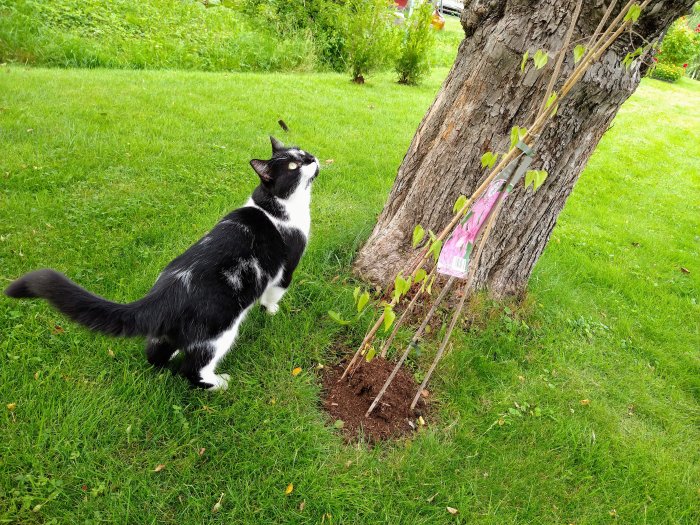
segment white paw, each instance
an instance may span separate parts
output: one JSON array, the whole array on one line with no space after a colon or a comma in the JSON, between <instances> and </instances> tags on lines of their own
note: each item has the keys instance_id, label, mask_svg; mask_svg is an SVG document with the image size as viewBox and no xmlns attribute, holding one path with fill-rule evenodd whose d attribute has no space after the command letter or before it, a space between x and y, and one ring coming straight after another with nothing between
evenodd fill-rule
<instances>
[{"instance_id":1,"label":"white paw","mask_svg":"<svg viewBox=\"0 0 700 525\"><path fill-rule=\"evenodd\" d=\"M279 304L276 304L272 305L264 305L269 316L270 315L274 315L278 312L279 308Z\"/></svg>"},{"instance_id":2,"label":"white paw","mask_svg":"<svg viewBox=\"0 0 700 525\"><path fill-rule=\"evenodd\" d=\"M215 374L212 379L213 386L209 387L208 390L213 391L222 390L226 390L228 387L230 376L229 374Z\"/></svg>"}]
</instances>

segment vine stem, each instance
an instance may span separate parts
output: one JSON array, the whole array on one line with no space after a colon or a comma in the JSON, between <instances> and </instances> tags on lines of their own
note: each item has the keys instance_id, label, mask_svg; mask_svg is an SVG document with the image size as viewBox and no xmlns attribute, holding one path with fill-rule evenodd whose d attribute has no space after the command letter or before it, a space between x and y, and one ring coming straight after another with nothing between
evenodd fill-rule
<instances>
[{"instance_id":1,"label":"vine stem","mask_svg":"<svg viewBox=\"0 0 700 525\"><path fill-rule=\"evenodd\" d=\"M419 287L411 301L397 322L396 322L393 330L389 337L383 346L380 353L380 357L385 358L388 350L399 329L403 324L414 307L419 297L424 293L426 285L435 273L436 267L438 266L435 266L430 274L426 275L424 282L424 286Z\"/></svg>"},{"instance_id":2,"label":"vine stem","mask_svg":"<svg viewBox=\"0 0 700 525\"><path fill-rule=\"evenodd\" d=\"M572 16L571 23L567 31L563 42L558 54L554 71L550 78L545 95L541 103L538 113L538 115L542 114L547 108L547 102L553 90L560 73L564 59L568 51L568 47L582 8L583 0L579 0Z\"/></svg>"},{"instance_id":3,"label":"vine stem","mask_svg":"<svg viewBox=\"0 0 700 525\"><path fill-rule=\"evenodd\" d=\"M396 375L398 371L409 354L411 349L417 346L419 340L425 328L437 310L438 306L440 305L451 288L455 281L455 277L450 277L433 305L409 344L382 387L365 414L365 417L368 417L378 404Z\"/></svg>"},{"instance_id":4,"label":"vine stem","mask_svg":"<svg viewBox=\"0 0 700 525\"><path fill-rule=\"evenodd\" d=\"M499 197L496 206L490 215L483 233L466 279L462 287L462 296L458 305L453 315L440 347L435 357L410 406L410 410L414 409L419 399L439 361L440 361L450 339L453 330L459 318L467 299L470 294L470 288L481 258L484 248L489 237L496 219L501 210L507 194L505 190L506 184L503 191Z\"/></svg>"}]
</instances>

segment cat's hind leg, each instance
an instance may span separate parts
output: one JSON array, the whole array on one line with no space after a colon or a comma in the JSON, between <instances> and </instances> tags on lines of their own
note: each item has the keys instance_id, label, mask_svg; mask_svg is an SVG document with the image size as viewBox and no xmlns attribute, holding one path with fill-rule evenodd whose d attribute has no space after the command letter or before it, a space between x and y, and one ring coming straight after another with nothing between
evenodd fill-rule
<instances>
[{"instance_id":1,"label":"cat's hind leg","mask_svg":"<svg viewBox=\"0 0 700 525\"><path fill-rule=\"evenodd\" d=\"M216 368L232 346L238 334L239 328L249 308L245 308L230 327L222 332L217 337L204 341L190 344L185 351L185 358L182 364L181 370L194 386L211 390L225 390L231 377L227 374L215 374Z\"/></svg>"},{"instance_id":2,"label":"cat's hind leg","mask_svg":"<svg viewBox=\"0 0 700 525\"><path fill-rule=\"evenodd\" d=\"M148 362L152 365L158 367L166 366L173 356L177 351L177 348L170 343L167 338L163 337L161 338L150 338L148 339L145 351Z\"/></svg>"},{"instance_id":3,"label":"cat's hind leg","mask_svg":"<svg viewBox=\"0 0 700 525\"><path fill-rule=\"evenodd\" d=\"M287 289L283 287L275 285L269 285L263 293L260 299L260 304L264 307L268 314L273 315L279 310L279 302L284 295Z\"/></svg>"},{"instance_id":4,"label":"cat's hind leg","mask_svg":"<svg viewBox=\"0 0 700 525\"><path fill-rule=\"evenodd\" d=\"M211 341L197 343L188 347L185 352L185 357L181 366L181 372L190 382L195 387L213 390L224 390L228 388L228 382L231 377L227 374L216 374L215 371L217 365L223 358L226 352L217 349Z\"/></svg>"}]
</instances>

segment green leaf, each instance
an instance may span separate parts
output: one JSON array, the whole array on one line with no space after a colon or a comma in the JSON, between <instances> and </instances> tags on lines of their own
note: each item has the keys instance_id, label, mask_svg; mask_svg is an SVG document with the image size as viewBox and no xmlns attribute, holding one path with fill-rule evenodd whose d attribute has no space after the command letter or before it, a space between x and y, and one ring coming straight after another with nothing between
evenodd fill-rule
<instances>
[{"instance_id":1,"label":"green leaf","mask_svg":"<svg viewBox=\"0 0 700 525\"><path fill-rule=\"evenodd\" d=\"M393 296L397 302L404 295L410 290L411 284L411 278L405 279L403 277L400 273L395 279Z\"/></svg>"},{"instance_id":2,"label":"green leaf","mask_svg":"<svg viewBox=\"0 0 700 525\"><path fill-rule=\"evenodd\" d=\"M587 50L587 49L584 45L578 44L580 45L575 46L574 51L573 49L574 59L575 63L576 63L582 59L585 54Z\"/></svg>"},{"instance_id":3,"label":"green leaf","mask_svg":"<svg viewBox=\"0 0 700 525\"><path fill-rule=\"evenodd\" d=\"M384 332L388 331L391 326L396 318L396 314L391 306L392 305L386 305L384 311Z\"/></svg>"},{"instance_id":4,"label":"green leaf","mask_svg":"<svg viewBox=\"0 0 700 525\"><path fill-rule=\"evenodd\" d=\"M436 262L438 261L443 242L441 241L435 240L432 244L430 248L428 253L431 254Z\"/></svg>"},{"instance_id":5,"label":"green leaf","mask_svg":"<svg viewBox=\"0 0 700 525\"><path fill-rule=\"evenodd\" d=\"M525 186L526 188L532 184L533 186L533 192L536 192L546 179L549 174L544 170L527 170L525 177Z\"/></svg>"},{"instance_id":6,"label":"green leaf","mask_svg":"<svg viewBox=\"0 0 700 525\"><path fill-rule=\"evenodd\" d=\"M624 18L624 22L630 20L635 23L639 18L641 14L641 5L634 3L636 4L631 5L629 9Z\"/></svg>"},{"instance_id":7,"label":"green leaf","mask_svg":"<svg viewBox=\"0 0 700 525\"><path fill-rule=\"evenodd\" d=\"M558 96L559 95L555 92L553 92L548 99L545 105L545 109L548 109L556 100Z\"/></svg>"},{"instance_id":8,"label":"green leaf","mask_svg":"<svg viewBox=\"0 0 700 525\"><path fill-rule=\"evenodd\" d=\"M547 63L549 59L549 55L544 50L538 50L533 57L533 61L537 69L542 69Z\"/></svg>"},{"instance_id":9,"label":"green leaf","mask_svg":"<svg viewBox=\"0 0 700 525\"><path fill-rule=\"evenodd\" d=\"M414 283L419 283L423 281L427 275L426 269L420 268L416 273L414 281L416 282Z\"/></svg>"},{"instance_id":10,"label":"green leaf","mask_svg":"<svg viewBox=\"0 0 700 525\"><path fill-rule=\"evenodd\" d=\"M414 229L412 236L412 245L414 249L420 242L421 242L425 235L425 231L421 225L419 223Z\"/></svg>"},{"instance_id":11,"label":"green leaf","mask_svg":"<svg viewBox=\"0 0 700 525\"><path fill-rule=\"evenodd\" d=\"M467 197L464 195L460 195L456 201L453 207L453 213L457 213L459 211L463 208L467 201Z\"/></svg>"},{"instance_id":12,"label":"green leaf","mask_svg":"<svg viewBox=\"0 0 700 525\"><path fill-rule=\"evenodd\" d=\"M355 288L353 293L354 301L357 302L359 296L361 291L361 286L360 288L359 286Z\"/></svg>"},{"instance_id":13,"label":"green leaf","mask_svg":"<svg viewBox=\"0 0 700 525\"><path fill-rule=\"evenodd\" d=\"M372 360L376 355L376 349L373 347L371 347L369 351L367 353L365 357L366 362L371 362Z\"/></svg>"},{"instance_id":14,"label":"green leaf","mask_svg":"<svg viewBox=\"0 0 700 525\"><path fill-rule=\"evenodd\" d=\"M344 427L344 421L340 420L336 420L334 424L334 428L339 429L345 428Z\"/></svg>"},{"instance_id":15,"label":"green leaf","mask_svg":"<svg viewBox=\"0 0 700 525\"><path fill-rule=\"evenodd\" d=\"M643 53L644 49L640 47L631 52L626 55L622 62L625 68L629 69L633 64L635 59Z\"/></svg>"},{"instance_id":16,"label":"green leaf","mask_svg":"<svg viewBox=\"0 0 700 525\"><path fill-rule=\"evenodd\" d=\"M369 292L365 291L362 295L359 296L357 304L357 309L358 313L362 311L367 304L370 298L370 296Z\"/></svg>"},{"instance_id":17,"label":"green leaf","mask_svg":"<svg viewBox=\"0 0 700 525\"><path fill-rule=\"evenodd\" d=\"M334 311L330 310L329 309L328 314L328 315L332 320L341 325L346 325L350 324L350 321L347 321L341 318L340 314Z\"/></svg>"},{"instance_id":18,"label":"green leaf","mask_svg":"<svg viewBox=\"0 0 700 525\"><path fill-rule=\"evenodd\" d=\"M511 144L510 149L514 148L520 140L521 140L526 136L527 132L526 128L522 128L516 125L512 128L511 133Z\"/></svg>"},{"instance_id":19,"label":"green leaf","mask_svg":"<svg viewBox=\"0 0 700 525\"><path fill-rule=\"evenodd\" d=\"M529 56L529 50L528 50L524 53L523 58L521 64L521 72L524 72Z\"/></svg>"},{"instance_id":20,"label":"green leaf","mask_svg":"<svg viewBox=\"0 0 700 525\"><path fill-rule=\"evenodd\" d=\"M434 276L432 277L427 285L426 290L429 295L433 294L432 293L432 287L435 281L436 277L436 275L432 275Z\"/></svg>"},{"instance_id":21,"label":"green leaf","mask_svg":"<svg viewBox=\"0 0 700 525\"><path fill-rule=\"evenodd\" d=\"M485 167L492 168L495 164L499 155L492 152L488 150L481 158L481 164L482 168Z\"/></svg>"}]
</instances>

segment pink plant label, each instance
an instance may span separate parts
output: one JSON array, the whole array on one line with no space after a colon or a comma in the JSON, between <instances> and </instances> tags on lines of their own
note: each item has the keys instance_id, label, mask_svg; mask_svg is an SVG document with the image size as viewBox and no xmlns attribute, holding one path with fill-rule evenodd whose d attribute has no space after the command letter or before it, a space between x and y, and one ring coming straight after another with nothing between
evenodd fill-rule
<instances>
[{"instance_id":1,"label":"pink plant label","mask_svg":"<svg viewBox=\"0 0 700 525\"><path fill-rule=\"evenodd\" d=\"M467 276L468 264L476 239L484 224L505 186L510 173L504 172L495 178L481 197L471 207L460 224L456 226L453 232L443 246L438 261L438 272L442 274L462 278ZM509 184L505 189L504 199L513 187Z\"/></svg>"}]
</instances>

